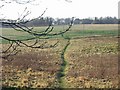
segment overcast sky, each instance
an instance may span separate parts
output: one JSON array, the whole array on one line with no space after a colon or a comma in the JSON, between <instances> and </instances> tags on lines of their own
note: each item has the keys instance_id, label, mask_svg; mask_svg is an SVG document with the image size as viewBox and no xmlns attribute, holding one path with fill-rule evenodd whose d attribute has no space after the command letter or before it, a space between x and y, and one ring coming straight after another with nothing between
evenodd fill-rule
<instances>
[{"instance_id":1,"label":"overcast sky","mask_svg":"<svg viewBox=\"0 0 120 90\"><path fill-rule=\"evenodd\" d=\"M37 1L31 4L27 4L23 5L14 3L10 4L6 4L0 11L2 15L0 15L0 17L10 18L15 19L19 17L20 15L24 10L27 5L29 11L31 11L31 13L28 17L28 18L35 17L39 16L46 8L48 8L45 14L43 15L46 16L47 16L55 18L64 18L71 17L86 18L91 17L89 18L98 17L105 17L107 16L118 17L118 4L119 0L70 0L73 2L67 2L64 0L35 0Z\"/></svg>"}]
</instances>

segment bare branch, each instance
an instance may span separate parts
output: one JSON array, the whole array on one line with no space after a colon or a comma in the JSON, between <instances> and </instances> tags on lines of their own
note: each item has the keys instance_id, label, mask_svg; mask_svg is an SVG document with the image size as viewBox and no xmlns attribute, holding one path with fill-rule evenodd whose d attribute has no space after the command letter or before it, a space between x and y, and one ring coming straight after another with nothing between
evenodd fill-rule
<instances>
[{"instance_id":1,"label":"bare branch","mask_svg":"<svg viewBox=\"0 0 120 90\"><path fill-rule=\"evenodd\" d=\"M31 12L27 10L27 7L26 7L23 12L22 12L18 18L19 19L12 21L14 20L1 21L2 25L8 26L12 28L14 30L20 32L18 33L23 32L29 34L31 37L26 38L22 39L12 39L8 37L1 35L0 34L0 38L9 42L9 46L6 48L8 49L2 50L3 55L0 57L5 58L6 58L12 55L16 55L19 51L20 53L19 47L23 47L36 48L40 48L42 49L47 48L51 48L56 47L59 42L60 41L58 41L53 44L48 45L48 42L46 42L45 43L45 39L49 39L49 37L53 37L58 35L62 35L68 31L69 31L73 24L74 19L73 17L70 23L70 24L66 30L58 32L59 33L55 33L53 32L54 28L52 20L48 20L49 22L49 24L47 28L41 31L40 29L40 31L36 30L34 30L34 27L29 27L26 25L29 21L30 22L43 18L42 17L45 13L47 10L47 8L45 9L41 15L36 18L31 19L29 20L25 20L25 19ZM4 1L6 3L8 3L9 1L9 3L13 1L19 4L26 4L34 1L36 0L26 0L28 1L22 0L10 0L6 2L6 0L1 0ZM40 39L44 41L44 42L41 42L39 41ZM30 42L31 41L33 42Z\"/></svg>"},{"instance_id":2,"label":"bare branch","mask_svg":"<svg viewBox=\"0 0 120 90\"><path fill-rule=\"evenodd\" d=\"M0 8L1 8L5 5L1 5Z\"/></svg>"},{"instance_id":3,"label":"bare branch","mask_svg":"<svg viewBox=\"0 0 120 90\"><path fill-rule=\"evenodd\" d=\"M71 3L73 1L69 0L64 0L67 2Z\"/></svg>"},{"instance_id":4,"label":"bare branch","mask_svg":"<svg viewBox=\"0 0 120 90\"><path fill-rule=\"evenodd\" d=\"M36 0L12 0L19 4L27 4L35 1Z\"/></svg>"},{"instance_id":5,"label":"bare branch","mask_svg":"<svg viewBox=\"0 0 120 90\"><path fill-rule=\"evenodd\" d=\"M28 11L27 12L27 7L26 7L21 15L18 17L17 22L23 22L26 17L32 12Z\"/></svg>"}]
</instances>

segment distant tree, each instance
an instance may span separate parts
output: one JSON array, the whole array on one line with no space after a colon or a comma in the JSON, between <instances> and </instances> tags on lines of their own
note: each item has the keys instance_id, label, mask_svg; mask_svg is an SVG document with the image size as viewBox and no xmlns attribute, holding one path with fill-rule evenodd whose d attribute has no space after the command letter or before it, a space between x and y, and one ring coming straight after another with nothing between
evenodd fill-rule
<instances>
[{"instance_id":1,"label":"distant tree","mask_svg":"<svg viewBox=\"0 0 120 90\"><path fill-rule=\"evenodd\" d=\"M98 18L96 16L92 23L93 24L99 24L100 22Z\"/></svg>"},{"instance_id":2,"label":"distant tree","mask_svg":"<svg viewBox=\"0 0 120 90\"><path fill-rule=\"evenodd\" d=\"M81 20L78 18L77 17L74 21L74 24L80 24L82 20Z\"/></svg>"},{"instance_id":3,"label":"distant tree","mask_svg":"<svg viewBox=\"0 0 120 90\"><path fill-rule=\"evenodd\" d=\"M117 24L118 23L118 19L115 17L103 17L105 18L101 17L99 18L95 17L95 20L91 23L96 24Z\"/></svg>"},{"instance_id":4,"label":"distant tree","mask_svg":"<svg viewBox=\"0 0 120 90\"><path fill-rule=\"evenodd\" d=\"M82 24L91 24L93 21L94 20L88 19L83 19L82 22Z\"/></svg>"},{"instance_id":5,"label":"distant tree","mask_svg":"<svg viewBox=\"0 0 120 90\"><path fill-rule=\"evenodd\" d=\"M69 18L65 18L64 21L67 26L70 22L72 20Z\"/></svg>"}]
</instances>

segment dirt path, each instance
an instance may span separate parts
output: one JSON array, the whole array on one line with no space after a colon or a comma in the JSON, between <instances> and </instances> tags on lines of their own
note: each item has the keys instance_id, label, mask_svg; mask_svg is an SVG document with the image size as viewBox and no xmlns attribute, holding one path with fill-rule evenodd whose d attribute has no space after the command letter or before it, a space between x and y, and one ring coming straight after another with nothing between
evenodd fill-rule
<instances>
[{"instance_id":1,"label":"dirt path","mask_svg":"<svg viewBox=\"0 0 120 90\"><path fill-rule=\"evenodd\" d=\"M60 89L61 88L65 88L66 84L65 86L65 82L64 77L66 73L66 69L68 64L67 60L65 58L65 53L67 49L70 44L70 38L64 38L67 40L67 44L65 46L62 51L61 56L62 63L61 64L61 68L57 75L58 80L59 84Z\"/></svg>"}]
</instances>

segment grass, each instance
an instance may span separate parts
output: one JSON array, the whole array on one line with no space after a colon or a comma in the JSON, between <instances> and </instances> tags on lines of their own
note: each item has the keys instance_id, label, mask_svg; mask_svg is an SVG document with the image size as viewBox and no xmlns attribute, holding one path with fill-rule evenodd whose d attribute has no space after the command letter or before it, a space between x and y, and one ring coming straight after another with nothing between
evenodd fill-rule
<instances>
[{"instance_id":1,"label":"grass","mask_svg":"<svg viewBox=\"0 0 120 90\"><path fill-rule=\"evenodd\" d=\"M117 75L118 69L118 45L117 38L104 37L94 38L93 37L91 38L73 39L72 38L71 43L69 47L69 48L66 53L66 59L69 63L68 72L65 77L66 81L66 84L71 88L107 88L115 88L117 87L118 79L117 80L118 74Z\"/></svg>"},{"instance_id":2,"label":"grass","mask_svg":"<svg viewBox=\"0 0 120 90\"><path fill-rule=\"evenodd\" d=\"M101 24L103 25L99 24L98 25L92 24L91 25L89 24L87 25L75 25L71 28L69 32L65 33L64 36L71 38L80 37L95 36L95 35L102 36L116 36L118 35L118 31L116 23L115 25L113 24L108 25L104 24L106 25ZM2 34L2 35L8 37L12 39L17 39L24 40L22 39L32 38L33 36L25 32L22 32L16 31L10 28L5 28L1 30ZM54 28L53 32L54 33L65 30L67 27L66 25L62 26L55 26L55 30ZM35 27L35 31L42 31L47 28L45 27ZM60 35L56 36L47 36L44 38L62 38L62 36ZM7 42L6 40L2 40L2 43L7 43ZM42 36L41 38L43 38Z\"/></svg>"},{"instance_id":3,"label":"grass","mask_svg":"<svg viewBox=\"0 0 120 90\"><path fill-rule=\"evenodd\" d=\"M37 49L23 48L21 53L13 57L11 57L7 60L3 60L3 79L3 86L8 87L18 87L18 85L20 85L19 87L27 86L25 82L27 82L27 83L32 85L31 88L43 88L50 87L55 88L60 86L66 88L116 88L117 86L117 63L117 52L118 54L117 47L117 38L113 37L97 37L95 38L94 37L90 38L72 39L71 39L69 47L65 50L64 55L65 62L62 62L61 58L61 54L66 44L66 40L60 40L59 46L52 49L44 49L46 50ZM62 72L58 73L63 75L58 82L56 76L61 68ZM67 67L61 67L61 64L66 65L66 61L67 63ZM49 42L50 43L52 43L51 38ZM30 81L26 81L27 78ZM41 77L41 73L43 74ZM9 61L9 60L11 60L13 61Z\"/></svg>"},{"instance_id":4,"label":"grass","mask_svg":"<svg viewBox=\"0 0 120 90\"><path fill-rule=\"evenodd\" d=\"M67 49L70 44L70 39L67 39L67 42L63 49L61 53L61 59L62 61L60 70L57 75L58 77L59 84L60 88L62 88L66 87L65 82L64 84L65 80L64 82L64 77L66 73L66 68L68 67L68 63L66 59L65 58L65 54Z\"/></svg>"},{"instance_id":5,"label":"grass","mask_svg":"<svg viewBox=\"0 0 120 90\"><path fill-rule=\"evenodd\" d=\"M84 30L80 31L74 32L69 32L64 35L74 38L77 37L82 37L85 36L83 37L92 36L117 36L118 35L118 31L114 30Z\"/></svg>"},{"instance_id":6,"label":"grass","mask_svg":"<svg viewBox=\"0 0 120 90\"><path fill-rule=\"evenodd\" d=\"M93 24L89 25L75 25L71 28L69 32L68 32L63 35L67 38L65 39L61 36L48 37L51 39L47 39L45 40L49 43L47 44L52 44L58 41L59 41L58 46L54 48L44 49L33 49L25 47L21 48L22 51L16 55L8 58L8 60L3 60L2 80L3 80L2 84L6 87L21 87L29 85L28 87L33 88L48 88L46 87L53 88L58 88L59 86L67 88L116 88L118 83L117 73L118 55L118 37L113 37L118 35L117 25L112 24L112 25L98 25ZM26 33L22 32L21 33L17 32L15 32L11 29L7 28L9 29L3 29L3 35L11 38L18 39L22 39L32 37ZM56 26L56 29L52 32L58 32L66 28L68 26ZM46 27L35 27L36 31L40 30L40 31L44 29ZM67 49L66 43L66 39L70 39L71 37L69 46ZM60 79L56 78L58 74L64 75ZM94 35L102 36L100 37L88 37L91 36L96 36ZM80 38L76 39L76 37L82 37L84 38ZM3 41L2 43L7 43L7 41ZM7 44L3 44L6 45L7 47ZM106 37L109 36L111 37Z\"/></svg>"}]
</instances>

